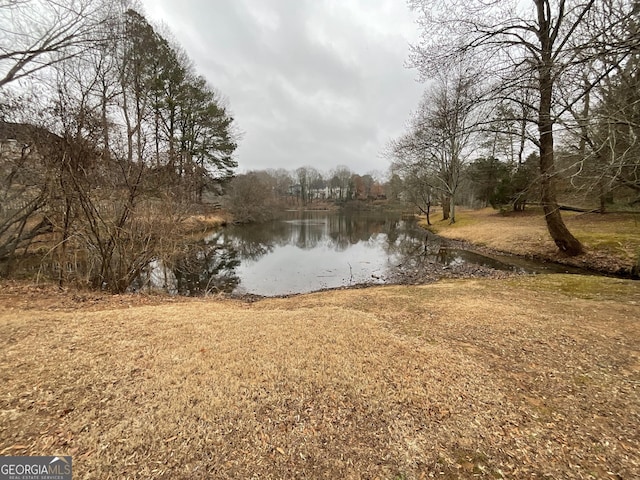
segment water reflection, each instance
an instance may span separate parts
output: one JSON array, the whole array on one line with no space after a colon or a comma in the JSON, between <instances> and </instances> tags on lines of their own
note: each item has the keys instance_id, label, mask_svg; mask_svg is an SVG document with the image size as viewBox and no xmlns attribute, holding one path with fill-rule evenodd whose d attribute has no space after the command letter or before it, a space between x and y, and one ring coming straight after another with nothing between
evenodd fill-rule
<instances>
[{"instance_id":1,"label":"water reflection","mask_svg":"<svg viewBox=\"0 0 640 480\"><path fill-rule=\"evenodd\" d=\"M247 294L272 295L306 292L361 283L383 283L388 277L388 269L402 262L398 258L406 253L412 255L418 246L422 235L413 223L392 216L364 214L354 215L320 212L290 212L285 220L242 226L233 226L211 233L201 242L187 247L167 265L154 264L142 283L182 295L198 295L219 291Z\"/></svg>"},{"instance_id":2,"label":"water reflection","mask_svg":"<svg viewBox=\"0 0 640 480\"><path fill-rule=\"evenodd\" d=\"M221 233L199 244L191 247L187 254L181 256L176 259L173 271L176 279L175 285L176 293L183 295L201 295L211 292L219 291L230 292L241 282L235 271L241 262L237 251L230 242L225 239Z\"/></svg>"}]
</instances>

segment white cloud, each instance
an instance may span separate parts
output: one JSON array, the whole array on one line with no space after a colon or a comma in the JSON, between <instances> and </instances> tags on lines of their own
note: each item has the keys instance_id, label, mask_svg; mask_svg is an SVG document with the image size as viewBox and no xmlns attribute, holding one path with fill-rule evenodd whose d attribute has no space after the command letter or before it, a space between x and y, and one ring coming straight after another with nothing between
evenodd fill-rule
<instances>
[{"instance_id":1,"label":"white cloud","mask_svg":"<svg viewBox=\"0 0 640 480\"><path fill-rule=\"evenodd\" d=\"M389 139L400 134L411 110L417 105L423 87L415 82L416 72L404 68L409 43L416 41L418 31L403 0L182 0L144 0L147 15L153 22L165 22L196 64L198 71L228 98L238 126L245 134L237 153L241 170L283 167L293 169L303 165L312 165L325 171L344 163L359 174L372 170L386 170L387 162L378 156Z\"/></svg>"}]
</instances>

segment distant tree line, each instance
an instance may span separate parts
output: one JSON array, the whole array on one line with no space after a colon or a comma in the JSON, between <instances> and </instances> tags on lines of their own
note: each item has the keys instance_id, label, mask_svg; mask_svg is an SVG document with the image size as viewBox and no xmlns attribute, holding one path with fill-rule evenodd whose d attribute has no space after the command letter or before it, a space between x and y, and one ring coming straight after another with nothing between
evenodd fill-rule
<instances>
[{"instance_id":1,"label":"distant tree line","mask_svg":"<svg viewBox=\"0 0 640 480\"><path fill-rule=\"evenodd\" d=\"M261 222L273 219L284 209L323 206L330 204L341 206L375 202L392 205L427 215L427 221L431 223L431 213L437 205L444 221L450 219L450 203L444 190L434 187L433 179L425 178L427 170L420 171L421 163L412 163L396 160L387 172L373 172L361 175L343 165L324 173L310 166L302 167L295 170L275 169L251 171L234 176L225 186L225 193L221 201L237 223ZM538 157L534 151L518 163L503 162L494 157L476 158L461 165L457 190L457 203L470 207L486 207L503 208L507 206L516 210L523 210L527 202L537 203L540 199L539 184L535 182Z\"/></svg>"},{"instance_id":2,"label":"distant tree line","mask_svg":"<svg viewBox=\"0 0 640 480\"><path fill-rule=\"evenodd\" d=\"M412 63L428 83L423 99L411 119L406 133L392 142L389 149L393 171L404 183L405 196L427 213L432 204L441 204L449 221L455 222L455 205L473 197L485 204L510 205L520 211L529 199L541 203L550 235L561 251L571 256L583 252L583 247L566 227L560 213L560 197L597 199L597 206L603 213L615 195L632 205L640 205L640 2L636 0L505 0L500 2L443 0L409 0L410 5L418 15L423 38L412 49Z\"/></svg>"},{"instance_id":3,"label":"distant tree line","mask_svg":"<svg viewBox=\"0 0 640 480\"><path fill-rule=\"evenodd\" d=\"M305 166L292 171L281 169L270 169L259 171L253 171L237 175L229 182L224 199L225 208L229 210L236 222L246 222L263 221L273 218L281 208L302 207L321 202L331 202L342 204L353 201L369 201L387 199L389 195L388 184L382 176L374 172L361 175L353 172L346 166L339 166L329 172L324 173L311 166Z\"/></svg>"},{"instance_id":4,"label":"distant tree line","mask_svg":"<svg viewBox=\"0 0 640 480\"><path fill-rule=\"evenodd\" d=\"M238 137L224 97L198 75L188 56L170 37L151 25L132 3L101 0L72 0L61 2L26 0L0 4L0 158L0 274L10 274L17 261L34 254L51 266L60 285L71 281L117 292L125 291L153 261L170 261L182 237L182 221L212 192L219 193L220 185L231 178L237 165L233 156Z\"/></svg>"}]
</instances>

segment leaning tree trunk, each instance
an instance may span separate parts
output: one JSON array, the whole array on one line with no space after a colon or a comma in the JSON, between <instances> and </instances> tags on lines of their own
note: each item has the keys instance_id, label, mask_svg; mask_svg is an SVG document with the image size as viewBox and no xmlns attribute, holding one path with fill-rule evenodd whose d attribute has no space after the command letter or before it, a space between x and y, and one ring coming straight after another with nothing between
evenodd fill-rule
<instances>
[{"instance_id":1,"label":"leaning tree trunk","mask_svg":"<svg viewBox=\"0 0 640 480\"><path fill-rule=\"evenodd\" d=\"M551 115L552 93L553 88L552 69L552 47L553 41L550 30L550 19L546 17L545 2L537 1L539 24L538 36L540 41L540 58L538 67L540 100L539 107L538 127L540 138L540 166L543 209L548 230L555 243L561 251L570 256L580 255L583 251L583 246L571 233L566 226L561 216L557 200L554 153L553 122Z\"/></svg>"},{"instance_id":2,"label":"leaning tree trunk","mask_svg":"<svg viewBox=\"0 0 640 480\"><path fill-rule=\"evenodd\" d=\"M561 216L557 200L553 142L552 123L550 119L550 103L543 98L541 106L539 126L540 134L540 164L542 195L542 201L547 227L550 234L555 243L561 251L571 256L580 255L583 251L583 245L571 233L566 226ZM544 114L543 106L547 110Z\"/></svg>"}]
</instances>

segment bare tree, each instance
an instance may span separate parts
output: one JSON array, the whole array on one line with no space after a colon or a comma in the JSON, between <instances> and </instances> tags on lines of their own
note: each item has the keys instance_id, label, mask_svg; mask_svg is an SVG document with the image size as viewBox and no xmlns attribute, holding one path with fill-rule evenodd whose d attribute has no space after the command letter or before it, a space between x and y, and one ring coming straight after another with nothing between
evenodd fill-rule
<instances>
[{"instance_id":1,"label":"bare tree","mask_svg":"<svg viewBox=\"0 0 640 480\"><path fill-rule=\"evenodd\" d=\"M0 88L11 82L30 76L39 71L78 55L82 51L92 45L96 39L95 34L99 25L105 21L103 9L108 4L95 0L71 0L63 1L41 0L6 1L0 4Z\"/></svg>"},{"instance_id":2,"label":"bare tree","mask_svg":"<svg viewBox=\"0 0 640 480\"><path fill-rule=\"evenodd\" d=\"M299 167L295 172L296 178L298 182L299 194L302 200L303 205L306 205L308 201L309 191L310 190L308 170L311 167Z\"/></svg>"},{"instance_id":3,"label":"bare tree","mask_svg":"<svg viewBox=\"0 0 640 480\"><path fill-rule=\"evenodd\" d=\"M535 142L535 136L530 132L530 127L535 125L536 121L533 115L531 104L533 99L529 90L524 89L516 93L520 95L516 100L508 98L499 99L494 106L492 115L479 126L487 140L483 143L489 158L499 158L504 160L512 166L521 166L525 160L525 151L529 142Z\"/></svg>"},{"instance_id":4,"label":"bare tree","mask_svg":"<svg viewBox=\"0 0 640 480\"><path fill-rule=\"evenodd\" d=\"M270 170L268 171L273 180L274 194L281 200L285 200L289 197L290 189L294 183L292 175L285 169L280 168L275 170Z\"/></svg>"},{"instance_id":5,"label":"bare tree","mask_svg":"<svg viewBox=\"0 0 640 480\"><path fill-rule=\"evenodd\" d=\"M230 181L225 198L226 207L233 217L234 222L239 223L262 222L273 218L275 210L275 201L268 176L261 172L249 172L245 174L239 175Z\"/></svg>"},{"instance_id":6,"label":"bare tree","mask_svg":"<svg viewBox=\"0 0 640 480\"><path fill-rule=\"evenodd\" d=\"M409 178L416 177L411 181L428 182L428 194L424 193L420 197L427 195L430 203L432 193L439 192L442 199L443 211L451 223L455 223L455 204L463 167L467 161L475 134L477 99L473 83L475 76L460 64L456 68L438 76L434 84L427 90L411 123L411 130L391 147L395 168L405 174L405 183Z\"/></svg>"},{"instance_id":7,"label":"bare tree","mask_svg":"<svg viewBox=\"0 0 640 480\"><path fill-rule=\"evenodd\" d=\"M640 163L638 154L640 150L640 77L637 72L640 65L640 48L629 53L621 48L611 49L602 55L584 62L581 70L573 74L572 81L561 84L559 97L570 116L562 119L566 139L571 153L571 166L576 173L572 177L572 183L592 198L598 195L601 213L606 212L606 202L613 198L613 191L617 189L629 189L640 193ZM605 4L610 17L620 17L618 28L608 31L607 45L617 45L632 44L638 33L640 22L640 2L635 2L631 16L625 14L624 2L606 0ZM576 103L573 98L580 98Z\"/></svg>"},{"instance_id":8,"label":"bare tree","mask_svg":"<svg viewBox=\"0 0 640 480\"><path fill-rule=\"evenodd\" d=\"M423 35L423 41L413 49L414 64L427 79L440 67L460 55L473 56L495 80L496 85L492 92L492 99L506 98L515 99L514 92L529 90L535 93L536 99L530 106L536 111L538 132L536 143L540 152L540 168L543 204L548 230L559 249L569 255L576 255L584 251L581 243L569 232L560 214L557 198L557 172L554 154L554 126L565 111L560 105L556 96L557 86L568 72L580 66L589 59L604 55L611 51L629 52L638 45L638 40L613 43L607 32L618 30L632 13L635 1L607 0L599 3L594 0L535 0L527 4L517 1L497 1L475 0L460 2L453 0L410 0L410 5L419 12ZM608 15L612 4L618 7L616 15Z\"/></svg>"},{"instance_id":9,"label":"bare tree","mask_svg":"<svg viewBox=\"0 0 640 480\"><path fill-rule=\"evenodd\" d=\"M0 45L0 86L22 78L15 88L0 89L0 260L10 262L18 249L24 252L35 237L48 232L48 257L52 257L60 285L74 279L101 289L123 292L154 262L169 258L185 234L183 222L196 196L201 197L205 179L230 175L236 162L230 157L236 145L230 127L232 120L218 94L193 72L186 72L188 62L176 64L177 55L140 13L126 7L130 2L107 2L103 0L22 0L0 5L0 29L4 30ZM42 92L42 101L48 105L22 122L47 123L47 129L5 121L18 115L13 107L30 90ZM170 148L175 135L181 157L180 172L176 172L172 163L160 165L161 149ZM167 140L163 126L176 101L181 132L169 131L172 137ZM174 181L189 168L189 187ZM46 76L34 74L50 66Z\"/></svg>"},{"instance_id":10,"label":"bare tree","mask_svg":"<svg viewBox=\"0 0 640 480\"><path fill-rule=\"evenodd\" d=\"M427 225L431 225L431 209L433 205L435 196L433 185L437 183L434 179L430 177L430 172L422 162L418 161L412 161L407 157L406 153L402 154L399 150L399 154L393 162L391 167L392 177L399 177L395 179L396 187L400 189L404 200L419 209L426 217ZM396 149L403 140L401 139L395 142ZM447 217L442 219L448 218L448 210L446 210Z\"/></svg>"},{"instance_id":11,"label":"bare tree","mask_svg":"<svg viewBox=\"0 0 640 480\"><path fill-rule=\"evenodd\" d=\"M349 188L349 184L352 174L352 173L348 167L343 165L338 165L331 173L331 178L330 182L331 192L332 196L334 194L334 190L337 190L339 200L345 200Z\"/></svg>"},{"instance_id":12,"label":"bare tree","mask_svg":"<svg viewBox=\"0 0 640 480\"><path fill-rule=\"evenodd\" d=\"M307 178L309 189L309 201L313 203L313 199L318 200L323 199L324 191L325 184L323 176L318 170L313 167L307 167Z\"/></svg>"}]
</instances>

